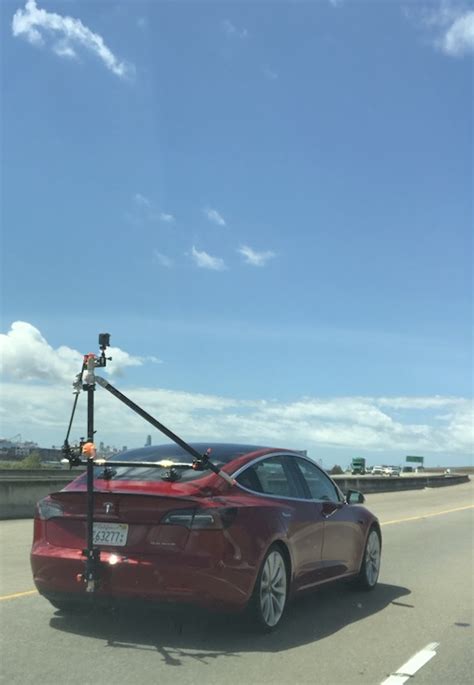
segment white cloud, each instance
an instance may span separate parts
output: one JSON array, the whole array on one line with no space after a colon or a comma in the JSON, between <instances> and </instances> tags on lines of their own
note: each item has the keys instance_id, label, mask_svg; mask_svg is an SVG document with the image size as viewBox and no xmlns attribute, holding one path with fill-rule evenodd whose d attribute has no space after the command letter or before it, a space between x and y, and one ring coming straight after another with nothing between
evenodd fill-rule
<instances>
[{"instance_id":1,"label":"white cloud","mask_svg":"<svg viewBox=\"0 0 474 685\"><path fill-rule=\"evenodd\" d=\"M53 51L60 57L68 57L73 59L77 57L75 52L72 47L62 40L53 46Z\"/></svg>"},{"instance_id":2,"label":"white cloud","mask_svg":"<svg viewBox=\"0 0 474 685\"><path fill-rule=\"evenodd\" d=\"M4 376L20 380L48 380L52 382L69 379L71 382L80 369L82 361L82 355L75 350L64 346L54 349L45 340L38 329L26 322L18 321L12 324L10 331L6 334L0 334L0 371Z\"/></svg>"},{"instance_id":3,"label":"white cloud","mask_svg":"<svg viewBox=\"0 0 474 685\"><path fill-rule=\"evenodd\" d=\"M209 220L217 225L222 227L226 226L226 221L219 212L215 209L209 208L205 208L204 212L206 216Z\"/></svg>"},{"instance_id":4,"label":"white cloud","mask_svg":"<svg viewBox=\"0 0 474 685\"><path fill-rule=\"evenodd\" d=\"M244 39L248 37L248 32L246 28L241 29L237 28L230 20L227 19L222 22L222 28L226 35L230 36L234 36L239 38Z\"/></svg>"},{"instance_id":5,"label":"white cloud","mask_svg":"<svg viewBox=\"0 0 474 685\"><path fill-rule=\"evenodd\" d=\"M154 250L153 255L154 255L154 259L162 266L167 267L165 268L170 268L172 267L174 263L172 259L157 250Z\"/></svg>"},{"instance_id":6,"label":"white cloud","mask_svg":"<svg viewBox=\"0 0 474 685\"><path fill-rule=\"evenodd\" d=\"M416 412L410 420L400 421L377 408L377 399L361 397L329 398L306 398L288 403L260 400L239 400L220 396L191 393L159 388L127 387L127 395L146 410L187 440L237 441L309 450L311 456L324 459L325 465L332 465L331 450L345 450L348 462L355 452L362 452L374 461L393 461L386 456L389 452L400 463L407 454L424 454L432 464L445 463L446 455L455 460L457 455L471 455L473 443L473 416L472 401L458 397L459 404L449 416L423 423L416 422ZM57 445L63 440L72 401L70 383L52 384L10 383L3 385L4 402L2 409L3 425L7 435L21 433L31 439ZM146 423L98 387L96 402L96 423L99 439L114 444L141 445L150 429ZM82 434L76 426L85 427L85 400L82 398L72 438L76 439ZM157 432L152 439L157 443L165 441Z\"/></svg>"},{"instance_id":7,"label":"white cloud","mask_svg":"<svg viewBox=\"0 0 474 685\"><path fill-rule=\"evenodd\" d=\"M426 410L459 405L463 403L462 399L454 397L438 396L433 396L429 397L392 397L386 398L382 397L377 399L377 404L395 409L409 410L413 409L422 410Z\"/></svg>"},{"instance_id":8,"label":"white cloud","mask_svg":"<svg viewBox=\"0 0 474 685\"><path fill-rule=\"evenodd\" d=\"M152 208L151 207L151 201L145 196L140 193L136 193L134 196L134 201L137 206L141 208L148 209Z\"/></svg>"},{"instance_id":9,"label":"white cloud","mask_svg":"<svg viewBox=\"0 0 474 685\"><path fill-rule=\"evenodd\" d=\"M175 216L169 213L162 212L161 214L160 212L160 220L165 223L174 223L175 221Z\"/></svg>"},{"instance_id":10,"label":"white cloud","mask_svg":"<svg viewBox=\"0 0 474 685\"><path fill-rule=\"evenodd\" d=\"M390 427L394 424L391 418L377 407L374 401L367 398L349 397L351 398L338 398L330 400L320 400L312 398L305 398L287 405L278 405L268 406L265 410L267 415L274 416L283 421L296 421L316 419L323 419L333 421L349 421L358 425L367 426L373 428Z\"/></svg>"},{"instance_id":11,"label":"white cloud","mask_svg":"<svg viewBox=\"0 0 474 685\"><path fill-rule=\"evenodd\" d=\"M474 10L468 10L465 4L448 0L441 0L436 9L423 9L419 11L406 9L405 14L407 18L417 23L430 34L430 42L446 55L453 57L461 57L470 53L474 52Z\"/></svg>"},{"instance_id":12,"label":"white cloud","mask_svg":"<svg viewBox=\"0 0 474 685\"><path fill-rule=\"evenodd\" d=\"M191 255L196 265L200 268L208 269L218 271L222 271L227 268L223 259L219 257L215 257L210 255L204 251L198 251L193 245L192 248Z\"/></svg>"},{"instance_id":13,"label":"white cloud","mask_svg":"<svg viewBox=\"0 0 474 685\"><path fill-rule=\"evenodd\" d=\"M112 361L108 362L107 366L104 370L111 375L118 376L122 376L126 367L138 367L143 365L145 361L150 361L152 359L133 356L117 347L110 347L107 351L108 356L112 357ZM160 363L155 357L153 363Z\"/></svg>"},{"instance_id":14,"label":"white cloud","mask_svg":"<svg viewBox=\"0 0 474 685\"><path fill-rule=\"evenodd\" d=\"M237 251L244 257L244 261L248 264L259 267L265 266L268 261L277 255L272 251L268 251L258 252L246 245L242 245Z\"/></svg>"},{"instance_id":15,"label":"white cloud","mask_svg":"<svg viewBox=\"0 0 474 685\"><path fill-rule=\"evenodd\" d=\"M357 452L372 455L372 460L383 460L388 452L400 463L408 453L427 455L432 464L453 464L458 455L472 460L474 415L472 400L463 397L443 396L348 397L330 398L306 397L289 402L261 399L243 400L227 397L161 389L154 382L152 387L127 387L127 395L187 440L238 441L307 449L314 458L323 457L326 465L330 465L331 450L344 450L348 460ZM0 335L0 358L3 374L1 416L4 435L20 434L43 445L60 444L63 440L72 403L71 383L81 366L82 356L77 350L64 346L53 348L36 327L17 320L6 335ZM109 394L97 388L96 423L99 439L114 444L140 445L149 431L148 425ZM116 373L128 367L139 367L146 362L160 362L154 357L135 357L118 348L110 348L113 361L107 369ZM75 438L83 434L85 402L82 398L79 411ZM158 435L154 441L162 442Z\"/></svg>"},{"instance_id":16,"label":"white cloud","mask_svg":"<svg viewBox=\"0 0 474 685\"><path fill-rule=\"evenodd\" d=\"M457 17L447 29L441 40L441 47L446 54L452 56L461 56L474 51L474 11L469 11Z\"/></svg>"},{"instance_id":17,"label":"white cloud","mask_svg":"<svg viewBox=\"0 0 474 685\"><path fill-rule=\"evenodd\" d=\"M462 402L457 409L445 418L448 420L447 433L449 436L451 447L454 451L464 452L470 455L472 460L474 444L474 410L472 403Z\"/></svg>"},{"instance_id":18,"label":"white cloud","mask_svg":"<svg viewBox=\"0 0 474 685\"><path fill-rule=\"evenodd\" d=\"M93 32L78 19L50 12L39 8L35 0L27 0L24 9L18 9L13 16L12 25L12 32L15 37L22 36L33 45L44 45L47 38L51 38L53 51L60 56L70 58L77 57L76 49L81 48L94 54L101 60L105 67L120 78L124 78L133 74L133 66L119 60L106 45L102 36Z\"/></svg>"},{"instance_id":19,"label":"white cloud","mask_svg":"<svg viewBox=\"0 0 474 685\"><path fill-rule=\"evenodd\" d=\"M35 381L39 380L53 382L64 381L72 383L76 374L81 370L83 355L78 351L66 346L61 346L55 349L49 345L38 329L26 322L16 321L11 326L11 330L6 334L0 334L0 372L4 377L22 381ZM144 358L131 355L119 348L111 347L108 351L114 360L108 364L104 372L114 375L120 375L126 367L140 366L151 359Z\"/></svg>"},{"instance_id":20,"label":"white cloud","mask_svg":"<svg viewBox=\"0 0 474 685\"><path fill-rule=\"evenodd\" d=\"M127 213L127 217L132 223L137 224L144 222L155 222L159 221L163 223L171 224L175 222L175 218L173 214L167 212L159 211L153 201L148 197L141 193L134 193L133 200L134 207L131 212Z\"/></svg>"},{"instance_id":21,"label":"white cloud","mask_svg":"<svg viewBox=\"0 0 474 685\"><path fill-rule=\"evenodd\" d=\"M267 66L266 66L262 68L262 72L265 77L269 80L270 80L274 81L278 79L278 73L273 69Z\"/></svg>"}]
</instances>

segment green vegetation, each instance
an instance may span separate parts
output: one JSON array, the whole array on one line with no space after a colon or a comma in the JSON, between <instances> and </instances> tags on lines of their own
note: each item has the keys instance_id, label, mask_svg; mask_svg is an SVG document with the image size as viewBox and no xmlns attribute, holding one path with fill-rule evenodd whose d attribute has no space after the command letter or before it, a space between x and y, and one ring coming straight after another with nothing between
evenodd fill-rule
<instances>
[{"instance_id":1,"label":"green vegetation","mask_svg":"<svg viewBox=\"0 0 474 685\"><path fill-rule=\"evenodd\" d=\"M38 453L33 450L30 454L21 460L17 461L0 461L0 469L26 469L24 470L41 469L42 467L42 463L40 457Z\"/></svg>"}]
</instances>

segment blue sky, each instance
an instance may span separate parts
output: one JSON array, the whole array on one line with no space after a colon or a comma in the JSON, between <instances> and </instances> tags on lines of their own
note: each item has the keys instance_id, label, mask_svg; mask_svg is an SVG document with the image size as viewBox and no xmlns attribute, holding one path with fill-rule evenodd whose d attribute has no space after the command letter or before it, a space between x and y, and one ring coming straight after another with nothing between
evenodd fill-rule
<instances>
[{"instance_id":1,"label":"blue sky","mask_svg":"<svg viewBox=\"0 0 474 685\"><path fill-rule=\"evenodd\" d=\"M474 44L474 11L464 2L194 2L6 2L2 3L2 223L3 229L2 292L5 398L2 432L50 444L62 441L59 416L53 422L39 400L42 392L53 412L70 369L66 365L45 379L44 368L62 346L82 352L94 349L98 331L109 330L126 369L119 382L162 414L175 406L168 419L188 437L263 440L304 448L329 461L363 453L378 463L384 454L402 459L411 446L439 461L466 463L472 450L472 429L469 419L472 396L472 59ZM141 443L149 428L127 428L104 413L103 439L120 444Z\"/></svg>"}]
</instances>

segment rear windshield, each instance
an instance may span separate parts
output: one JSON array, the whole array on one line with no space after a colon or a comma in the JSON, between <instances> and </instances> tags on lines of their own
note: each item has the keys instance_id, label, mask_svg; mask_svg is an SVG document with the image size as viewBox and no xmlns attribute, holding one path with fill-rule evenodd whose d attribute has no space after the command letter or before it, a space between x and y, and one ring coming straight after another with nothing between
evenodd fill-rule
<instances>
[{"instance_id":1,"label":"rear windshield","mask_svg":"<svg viewBox=\"0 0 474 685\"><path fill-rule=\"evenodd\" d=\"M174 467L160 467L134 466L133 462L144 462L169 461L177 464L181 463L192 464L193 458L190 454L177 445L166 445L152 446L130 450L114 455L107 461L125 461L130 462L130 466L103 466L95 468L95 478L107 478L113 480L149 481L166 480L183 482L198 479L210 473L210 469L202 470L195 470L191 468ZM211 445L210 459L219 469L240 455L258 449L257 447L249 446ZM205 454L210 444L193 443L192 447L200 454Z\"/></svg>"}]
</instances>

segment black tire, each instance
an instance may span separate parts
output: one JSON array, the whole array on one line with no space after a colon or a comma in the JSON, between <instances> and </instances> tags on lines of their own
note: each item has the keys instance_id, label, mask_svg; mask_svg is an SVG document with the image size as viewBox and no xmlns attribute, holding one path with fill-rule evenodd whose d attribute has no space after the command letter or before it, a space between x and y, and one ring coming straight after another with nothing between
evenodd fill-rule
<instances>
[{"instance_id":1,"label":"black tire","mask_svg":"<svg viewBox=\"0 0 474 685\"><path fill-rule=\"evenodd\" d=\"M381 537L379 531L373 526L369 532L366 543L359 573L355 580L354 584L354 588L370 591L374 589L377 583L380 570L381 554Z\"/></svg>"},{"instance_id":2,"label":"black tire","mask_svg":"<svg viewBox=\"0 0 474 685\"><path fill-rule=\"evenodd\" d=\"M252 597L249 606L250 616L254 624L260 631L269 632L275 630L280 623L284 615L287 603L289 590L288 570L285 558L278 545L272 545L266 553L257 577Z\"/></svg>"}]
</instances>

